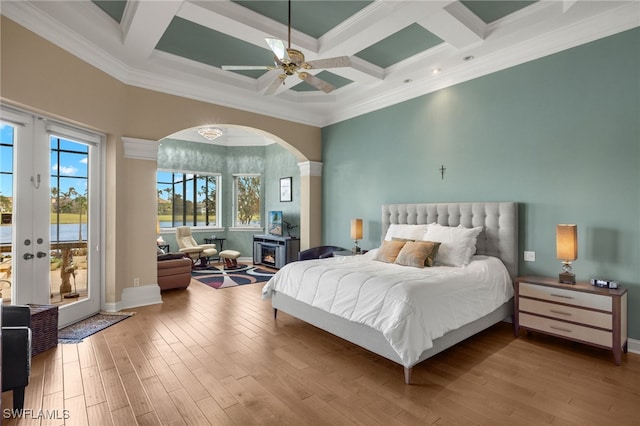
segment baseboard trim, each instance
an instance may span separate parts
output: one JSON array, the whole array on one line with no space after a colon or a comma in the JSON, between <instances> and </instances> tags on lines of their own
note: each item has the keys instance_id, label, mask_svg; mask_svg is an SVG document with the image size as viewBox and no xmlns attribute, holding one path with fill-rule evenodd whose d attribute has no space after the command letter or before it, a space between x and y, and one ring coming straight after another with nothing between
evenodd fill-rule
<instances>
[{"instance_id":1,"label":"baseboard trim","mask_svg":"<svg viewBox=\"0 0 640 426\"><path fill-rule=\"evenodd\" d=\"M640 340L628 338L628 352L630 352L636 354L640 354Z\"/></svg>"},{"instance_id":2,"label":"baseboard trim","mask_svg":"<svg viewBox=\"0 0 640 426\"><path fill-rule=\"evenodd\" d=\"M162 303L160 288L158 284L151 284L137 287L128 287L122 290L121 300L115 303L105 303L102 309L107 312L117 312L126 309Z\"/></svg>"}]
</instances>

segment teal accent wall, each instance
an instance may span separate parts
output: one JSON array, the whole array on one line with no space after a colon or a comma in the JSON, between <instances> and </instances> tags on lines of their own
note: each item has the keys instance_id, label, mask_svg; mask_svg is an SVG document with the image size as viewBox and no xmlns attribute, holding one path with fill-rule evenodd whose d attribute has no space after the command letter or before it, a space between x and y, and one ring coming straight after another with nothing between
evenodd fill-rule
<instances>
[{"instance_id":1,"label":"teal accent wall","mask_svg":"<svg viewBox=\"0 0 640 426\"><path fill-rule=\"evenodd\" d=\"M194 238L200 243L204 243L204 238L214 235L226 238L223 248L240 251L243 257L252 257L252 235L264 233L264 229L248 230L231 230L233 222L233 174L257 173L262 176L262 194L263 215L270 210L283 210L284 219L295 224L299 224L299 170L294 156L278 144L273 144L266 146L227 146L211 144L195 143L172 139L163 139L158 152L157 168L182 171L217 173L221 174L222 226L222 230L193 231ZM293 177L293 202L279 203L279 177ZM163 233L163 238L171 247L171 251L178 251L174 233Z\"/></svg>"},{"instance_id":2,"label":"teal accent wall","mask_svg":"<svg viewBox=\"0 0 640 426\"><path fill-rule=\"evenodd\" d=\"M561 223L578 224L579 257L573 266L579 280L600 277L618 280L629 290L629 337L640 339L640 52L640 29L634 29L339 123L323 128L323 243L352 247L349 232L350 218L364 218L364 238L360 245L366 249L378 247L381 237L381 205L385 203L485 201L516 201L520 203L520 274L557 276L561 263L555 258L555 225ZM536 261L524 263L523 250L536 251ZM439 169L442 165L446 169L442 178Z\"/></svg>"},{"instance_id":3,"label":"teal accent wall","mask_svg":"<svg viewBox=\"0 0 640 426\"><path fill-rule=\"evenodd\" d=\"M266 147L265 158L265 183L266 211L275 210L279 210L283 212L283 220L296 227L290 231L291 235L299 238L300 234L299 230L300 216L300 173L296 158L290 153L278 145L273 144ZM292 177L292 202L280 202L280 178ZM286 236L286 227L282 228Z\"/></svg>"}]
</instances>

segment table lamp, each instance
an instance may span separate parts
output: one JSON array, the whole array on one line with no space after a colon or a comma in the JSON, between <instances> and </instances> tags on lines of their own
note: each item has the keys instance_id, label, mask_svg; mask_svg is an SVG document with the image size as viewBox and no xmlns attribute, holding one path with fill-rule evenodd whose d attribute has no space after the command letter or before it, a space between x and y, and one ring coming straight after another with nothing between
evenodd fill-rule
<instances>
[{"instance_id":1,"label":"table lamp","mask_svg":"<svg viewBox=\"0 0 640 426\"><path fill-rule=\"evenodd\" d=\"M351 239L354 240L354 248L352 249L353 253L360 253L361 251L360 247L358 247L358 240L361 240L363 236L363 223L362 219L351 219Z\"/></svg>"},{"instance_id":2,"label":"table lamp","mask_svg":"<svg viewBox=\"0 0 640 426\"><path fill-rule=\"evenodd\" d=\"M575 276L572 272L571 262L577 259L577 225L573 224L558 224L556 230L557 258L563 261L562 273L559 274L559 283L575 284Z\"/></svg>"}]
</instances>

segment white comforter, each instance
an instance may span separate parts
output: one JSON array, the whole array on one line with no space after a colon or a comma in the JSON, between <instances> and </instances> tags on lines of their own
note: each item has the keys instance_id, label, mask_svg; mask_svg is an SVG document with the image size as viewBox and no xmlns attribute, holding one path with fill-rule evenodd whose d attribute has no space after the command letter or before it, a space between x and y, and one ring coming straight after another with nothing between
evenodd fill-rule
<instances>
[{"instance_id":1,"label":"white comforter","mask_svg":"<svg viewBox=\"0 0 640 426\"><path fill-rule=\"evenodd\" d=\"M373 252L365 255L312 260L291 263L282 268L262 289L263 300L270 299L272 292L279 292L318 308L352 321L368 325L382 333L407 367L415 365L421 353L433 346L433 340L440 337L493 311L513 296L513 289L507 269L499 259L487 256L474 256L467 267L432 267L423 269L384 263L372 260Z\"/></svg>"}]
</instances>

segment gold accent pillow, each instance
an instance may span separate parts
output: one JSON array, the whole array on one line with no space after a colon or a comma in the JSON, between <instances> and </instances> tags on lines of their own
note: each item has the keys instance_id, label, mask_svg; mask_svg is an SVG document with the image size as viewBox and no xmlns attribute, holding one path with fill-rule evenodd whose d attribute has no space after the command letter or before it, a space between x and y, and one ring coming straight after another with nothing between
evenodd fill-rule
<instances>
[{"instance_id":1,"label":"gold accent pillow","mask_svg":"<svg viewBox=\"0 0 640 426\"><path fill-rule=\"evenodd\" d=\"M440 244L439 242L423 241L418 241L414 242L406 242L397 256L394 263L401 265L421 268L425 266L431 267L432 266Z\"/></svg>"},{"instance_id":2,"label":"gold accent pillow","mask_svg":"<svg viewBox=\"0 0 640 426\"><path fill-rule=\"evenodd\" d=\"M398 254L406 243L405 241L383 241L374 258L374 260L380 261L388 263L394 263Z\"/></svg>"}]
</instances>

